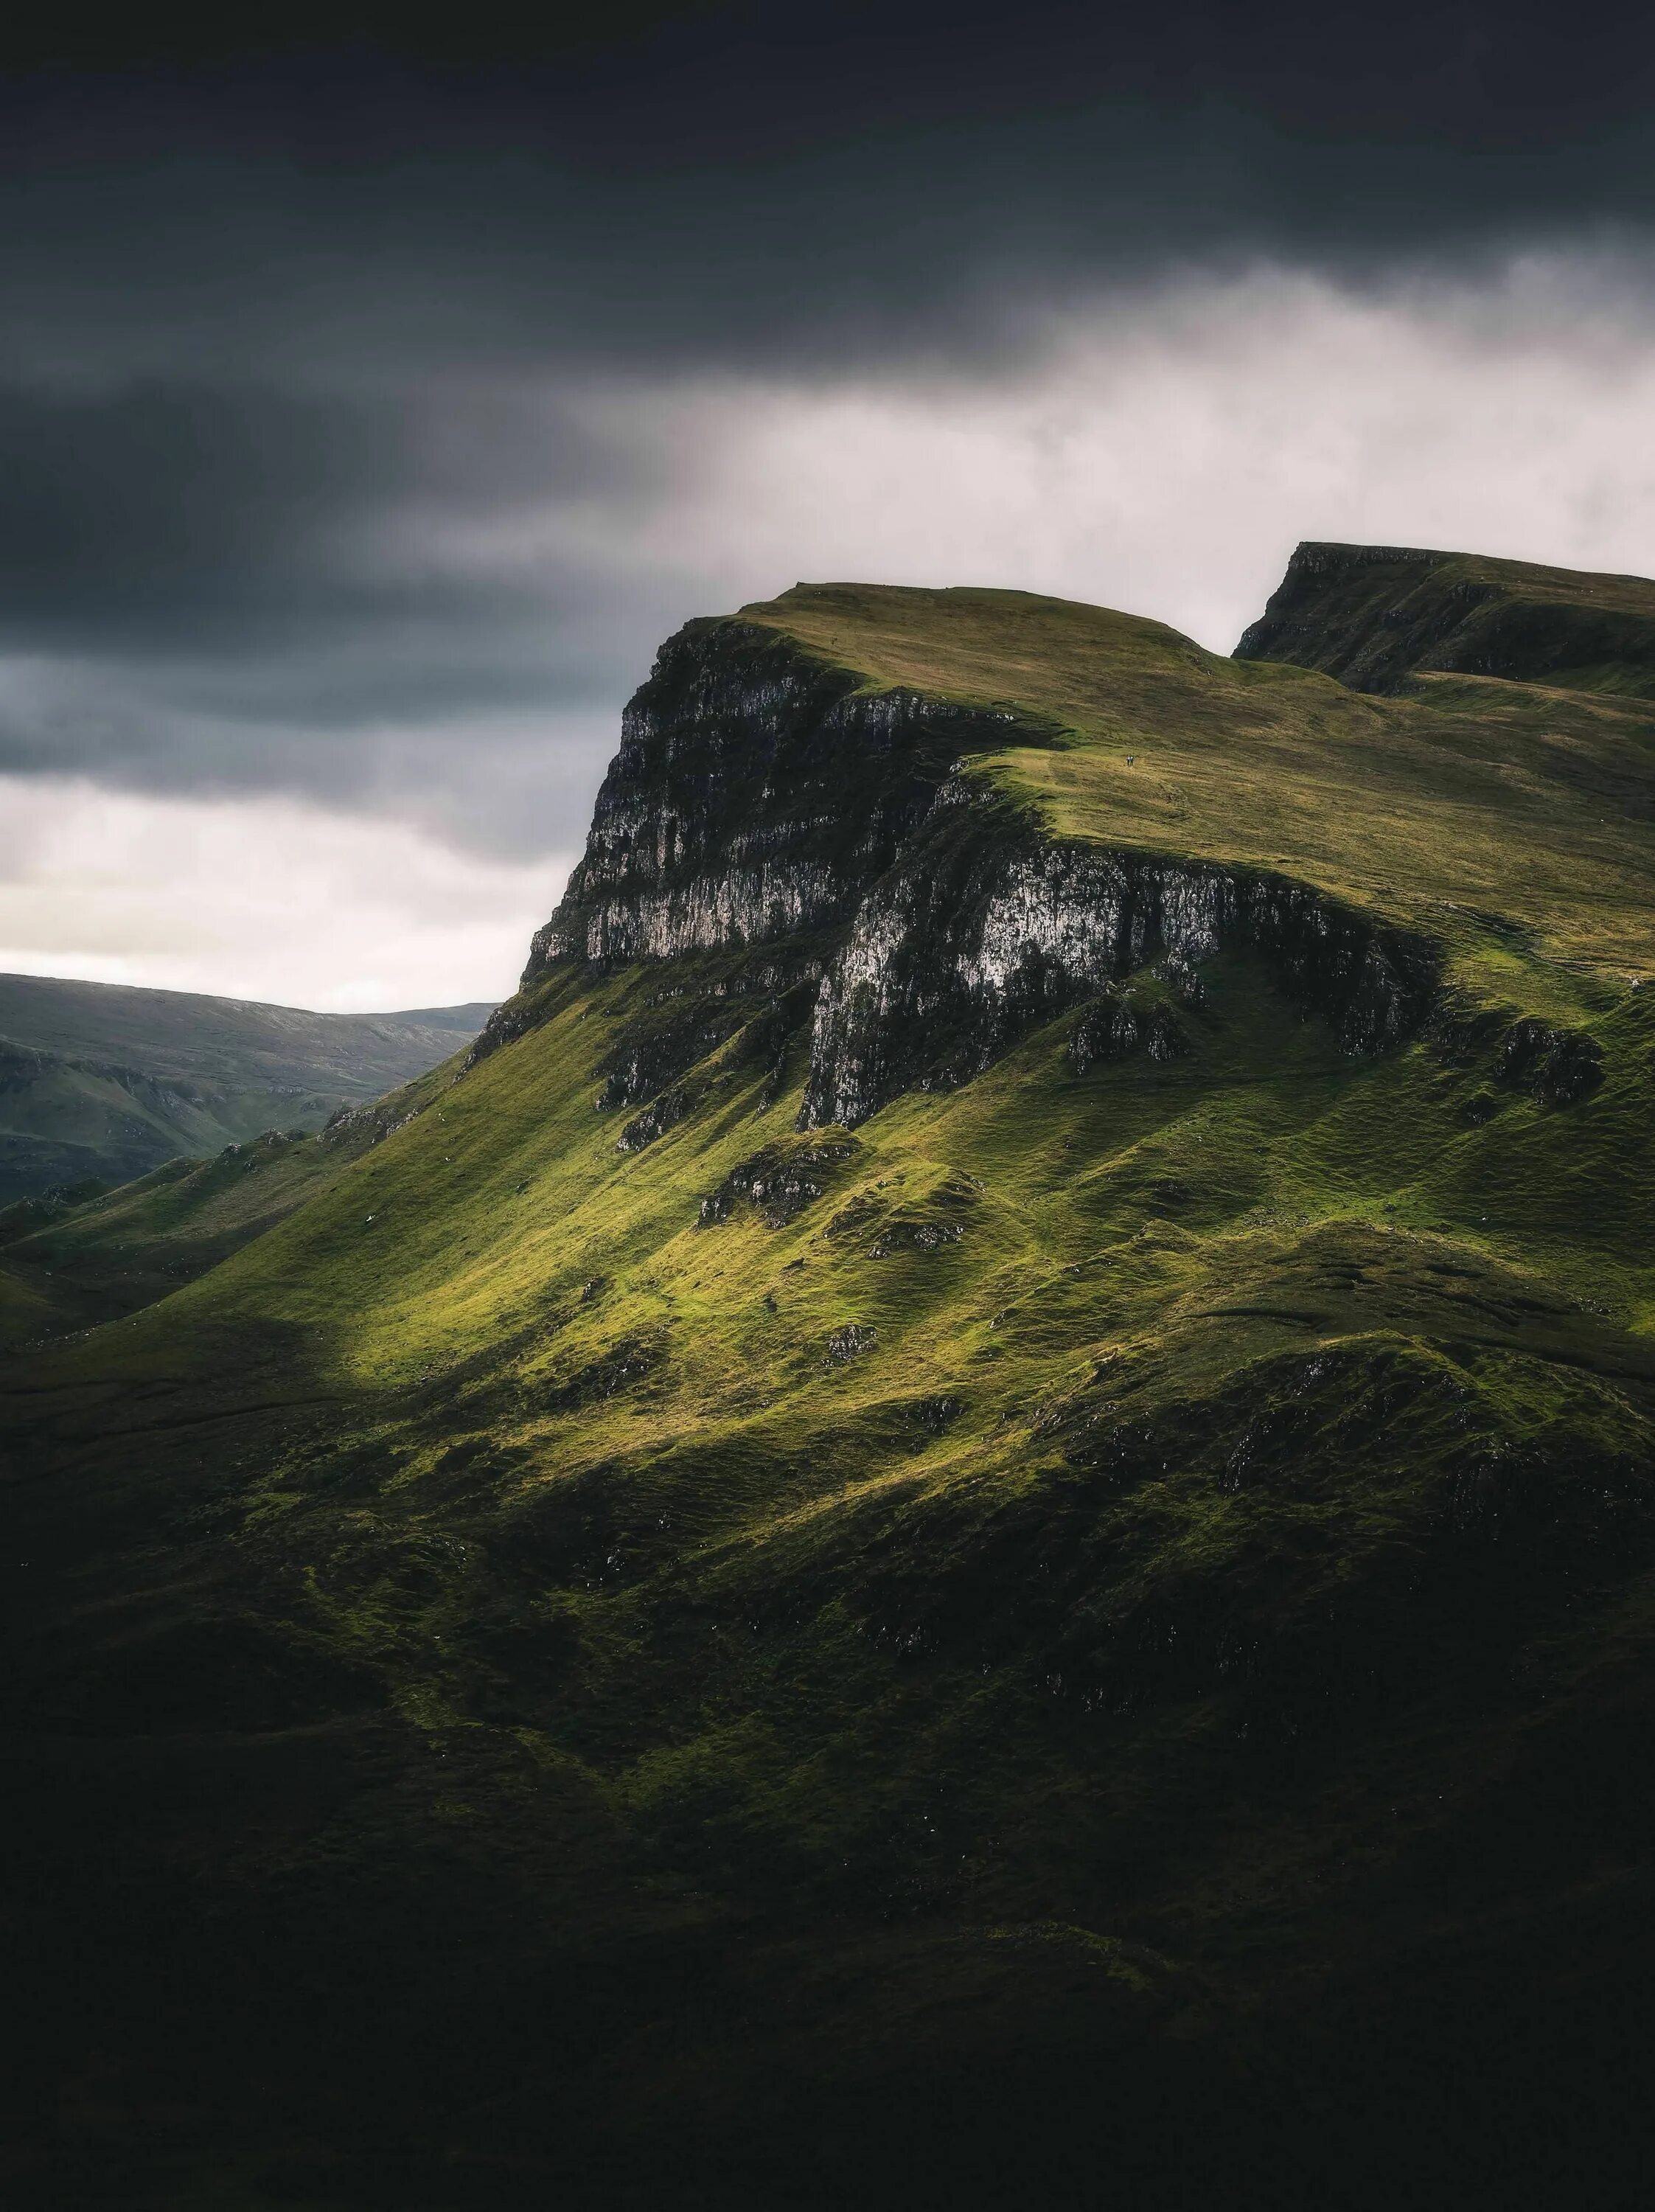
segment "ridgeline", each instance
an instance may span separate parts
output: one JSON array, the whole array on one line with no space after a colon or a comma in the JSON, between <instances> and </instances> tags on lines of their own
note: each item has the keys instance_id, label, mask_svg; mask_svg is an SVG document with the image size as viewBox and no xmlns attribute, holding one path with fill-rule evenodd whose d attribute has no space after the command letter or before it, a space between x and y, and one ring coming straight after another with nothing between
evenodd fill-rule
<instances>
[{"instance_id":1,"label":"ridgeline","mask_svg":"<svg viewBox=\"0 0 1655 2212\"><path fill-rule=\"evenodd\" d=\"M446 1059L494 1011L488 1003L388 1014L336 1015L184 993L37 976L0 975L0 1206L61 1187L124 1183L177 1158L197 1157L276 1128L312 1132L341 1108L363 1103Z\"/></svg>"}]
</instances>

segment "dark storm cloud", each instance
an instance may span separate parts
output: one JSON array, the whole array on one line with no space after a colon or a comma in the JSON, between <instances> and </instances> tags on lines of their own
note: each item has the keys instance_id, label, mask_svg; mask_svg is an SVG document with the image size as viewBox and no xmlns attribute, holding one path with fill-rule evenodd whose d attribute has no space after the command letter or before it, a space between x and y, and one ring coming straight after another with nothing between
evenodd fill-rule
<instances>
[{"instance_id":1,"label":"dark storm cloud","mask_svg":"<svg viewBox=\"0 0 1655 2212\"><path fill-rule=\"evenodd\" d=\"M0 537L0 640L58 650L107 645L158 659L190 650L282 648L304 632L324 644L368 624L462 626L477 618L475 588L398 573L371 545L371 532L408 507L501 519L518 507L601 494L616 501L649 489L636 451L596 440L553 397L538 404L531 423L499 398L462 391L296 392L248 383L173 384L145 380L94 392L0 387L0 470L5 532ZM506 599L497 611L506 623L531 611Z\"/></svg>"},{"instance_id":2,"label":"dark storm cloud","mask_svg":"<svg viewBox=\"0 0 1655 2212\"><path fill-rule=\"evenodd\" d=\"M0 346L15 360L118 373L190 349L205 368L272 360L294 374L322 348L397 356L409 368L449 361L813 366L828 374L870 361L999 358L1039 334L1028 319L1076 293L1133 287L1179 261L1222 269L1262 255L1361 278L1406 258L1453 263L1525 243L1642 229L1655 220L1655 130L1642 114L1551 149L1285 137L1263 117L1214 102L1158 113L1118 100L1040 118L1008 115L742 160L728 145L684 167L596 174L555 144L433 155L409 125L403 151L365 168L178 144L96 172L0 179L0 276L14 309Z\"/></svg>"},{"instance_id":3,"label":"dark storm cloud","mask_svg":"<svg viewBox=\"0 0 1655 2212\"><path fill-rule=\"evenodd\" d=\"M355 17L357 44L333 46L354 19L283 9L205 58L167 48L145 69L15 70L0 86L12 206L3 267L19 290L114 348L142 337L144 303L209 352L271 345L284 359L318 331L424 353L502 349L623 360L800 358L838 364L872 349L998 345L1031 300L1152 275L1174 256L1209 260L1263 253L1358 270L1400 253L1447 253L1655 218L1655 24L1625 9L1397 3L1381 11L1295 5L970 6L890 0L877 7L681 6L553 13L530 49L491 34L487 9L378 39L372 15Z\"/></svg>"},{"instance_id":4,"label":"dark storm cloud","mask_svg":"<svg viewBox=\"0 0 1655 2212\"><path fill-rule=\"evenodd\" d=\"M434 388L379 364L339 358L312 365L305 391L225 377L215 384L100 379L100 388L0 387L0 772L75 773L159 790L221 791L260 786L352 802L435 801L452 827L518 845L545 837L544 815L583 804L593 735L644 643L639 624L664 629L679 617L637 573L618 576L592 550L547 546L526 578L433 557L432 538L596 501L616 514L659 487L640 446L592 434L552 392L525 400L447 375ZM560 759L559 724L581 757ZM514 757L528 748L536 764L527 777Z\"/></svg>"},{"instance_id":5,"label":"dark storm cloud","mask_svg":"<svg viewBox=\"0 0 1655 2212\"><path fill-rule=\"evenodd\" d=\"M243 14L204 52L153 21L96 37L14 30L0 118L0 769L71 771L159 789L270 788L433 808L470 834L531 841L536 807L579 806L605 721L664 630L696 609L681 559L627 548L629 532L695 461L650 434L650 392L688 378L971 378L1036 356L1065 313L1140 296L1178 270L1225 271L1262 259L1378 283L1403 266L1468 267L1519 246L1612 238L1634 260L1655 216L1650 30L1627 15L1476 7L943 9L891 1L881 8L641 7L549 19L527 52L476 12L387 35L369 14Z\"/></svg>"}]
</instances>

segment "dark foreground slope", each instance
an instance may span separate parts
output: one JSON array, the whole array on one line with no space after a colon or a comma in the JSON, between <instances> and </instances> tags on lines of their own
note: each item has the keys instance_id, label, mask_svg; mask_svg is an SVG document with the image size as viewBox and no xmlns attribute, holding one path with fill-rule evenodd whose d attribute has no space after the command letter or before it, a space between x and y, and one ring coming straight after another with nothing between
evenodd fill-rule
<instances>
[{"instance_id":1,"label":"dark foreground slope","mask_svg":"<svg viewBox=\"0 0 1655 2212\"><path fill-rule=\"evenodd\" d=\"M342 1106L367 1101L426 1072L473 1036L492 1010L486 1004L401 1014L331 1015L192 994L32 976L0 976L0 1204L90 1178L120 1184L181 1156L200 1158L272 1128L313 1130Z\"/></svg>"},{"instance_id":2,"label":"dark foreground slope","mask_svg":"<svg viewBox=\"0 0 1655 2212\"><path fill-rule=\"evenodd\" d=\"M1648 776L1639 705L1471 678L1370 699L1306 670L1220 661L1157 625L1015 595L830 587L689 628L635 701L571 892L461 1080L434 1086L290 1218L161 1304L15 1366L8 1378L7 1923L31 2056L14 2081L13 2189L56 2203L367 2206L1614 2204L1641 2203L1650 2151L1655 1560L1651 841L1645 811L1603 807L1601 778Z\"/></svg>"}]
</instances>

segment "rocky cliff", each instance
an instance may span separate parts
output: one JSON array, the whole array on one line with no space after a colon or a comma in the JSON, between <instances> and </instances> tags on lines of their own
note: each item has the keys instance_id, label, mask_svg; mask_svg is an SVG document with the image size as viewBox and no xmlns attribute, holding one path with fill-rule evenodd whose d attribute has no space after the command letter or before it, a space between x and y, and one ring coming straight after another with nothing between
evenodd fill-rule
<instances>
[{"instance_id":1,"label":"rocky cliff","mask_svg":"<svg viewBox=\"0 0 1655 2212\"><path fill-rule=\"evenodd\" d=\"M600 1108L664 1101L625 1133L643 1142L670 1126L688 1101L671 1086L747 1017L731 1006L761 991L773 1016L809 1014L812 1048L800 1123L855 1125L906 1089L950 1089L984 1069L1033 1024L1154 964L1192 990L1199 963L1233 943L1264 952L1295 1000L1330 1022L1350 1053L1373 1053L1400 1040L1423 1018L1435 974L1428 946L1311 889L1264 872L1053 838L1034 812L997 797L991 782L961 773L967 756L1049 735L1004 710L972 707L907 688L877 688L775 630L733 619L692 623L669 642L624 716L621 744L601 789L585 852L556 913L535 938L519 999L502 1009L479 1046L479 1057L533 1023L535 994L560 969L746 953L669 1020L646 1016L609 1057Z\"/></svg>"},{"instance_id":2,"label":"rocky cliff","mask_svg":"<svg viewBox=\"0 0 1655 2212\"><path fill-rule=\"evenodd\" d=\"M852 672L822 664L771 631L736 620L694 622L669 641L623 715L621 744L599 793L586 848L557 913L534 939L524 982L530 986L553 962L570 957L605 963L738 945L757 945L847 921L861 891L886 870L921 819L955 755L1003 744L1009 718L974 713L906 690L871 690Z\"/></svg>"},{"instance_id":3,"label":"rocky cliff","mask_svg":"<svg viewBox=\"0 0 1655 2212\"><path fill-rule=\"evenodd\" d=\"M1366 1054L1398 1042L1424 1018L1434 982L1434 960L1422 941L1379 926L1305 887L1264 874L1090 845L1064 844L958 781L944 787L911 847L866 896L817 996L803 1121L852 1126L906 1088L948 1089L982 1071L1027 1028L1154 963L1184 998L1199 999L1199 964L1230 944L1264 952L1292 998L1331 1023L1347 1051Z\"/></svg>"}]
</instances>

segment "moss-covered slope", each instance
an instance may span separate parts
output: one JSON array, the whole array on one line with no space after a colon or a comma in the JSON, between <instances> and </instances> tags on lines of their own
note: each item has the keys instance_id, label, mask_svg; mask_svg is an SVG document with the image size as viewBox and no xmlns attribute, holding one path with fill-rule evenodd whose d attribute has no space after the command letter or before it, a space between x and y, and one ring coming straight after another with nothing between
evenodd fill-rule
<instances>
[{"instance_id":1,"label":"moss-covered slope","mask_svg":"<svg viewBox=\"0 0 1655 2212\"><path fill-rule=\"evenodd\" d=\"M321 1133L269 1131L246 1142L230 1144L209 1160L179 1158L111 1191L92 1182L17 1201L0 1211L0 1346L11 1351L132 1313L202 1275L305 1204L357 1158L423 1108L454 1079L457 1061L363 1106L342 1108Z\"/></svg>"},{"instance_id":2,"label":"moss-covered slope","mask_svg":"<svg viewBox=\"0 0 1655 2212\"><path fill-rule=\"evenodd\" d=\"M1628 2202L1645 2154L1655 1559L1655 1307L1646 815L1592 818L1591 777L1642 760L1638 709L1478 684L1376 702L1306 672L1219 662L1155 625L1019 595L833 586L696 628L635 705L584 867L487 1046L277 1224L169 1297L12 1370L8 1725L24 1819L9 1838L19 1980L37 2024L28 2105L84 2080L90 2004L100 2071L32 2166L169 2202L536 2204L1569 2202ZM840 815L809 781L834 730L857 755ZM755 772L736 694L757 698Z\"/></svg>"}]
</instances>

